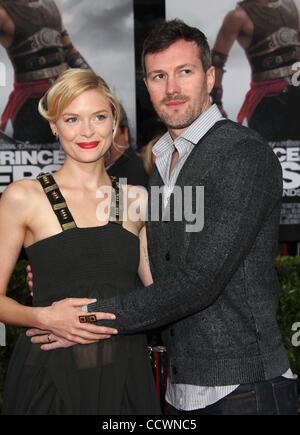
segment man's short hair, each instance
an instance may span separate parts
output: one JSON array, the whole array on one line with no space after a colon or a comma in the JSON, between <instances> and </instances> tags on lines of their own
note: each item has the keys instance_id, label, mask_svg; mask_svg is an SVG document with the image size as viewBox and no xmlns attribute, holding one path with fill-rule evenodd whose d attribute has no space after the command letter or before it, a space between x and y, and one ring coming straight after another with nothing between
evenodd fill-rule
<instances>
[{"instance_id":1,"label":"man's short hair","mask_svg":"<svg viewBox=\"0 0 300 435\"><path fill-rule=\"evenodd\" d=\"M199 56L205 73L212 65L211 53L206 36L197 28L189 26L179 19L175 19L169 21L163 22L156 25L145 40L144 42L142 56L142 64L144 76L146 77L145 56L150 53L157 53L166 49L174 43L180 40L183 40L196 43L199 49Z\"/></svg>"}]
</instances>

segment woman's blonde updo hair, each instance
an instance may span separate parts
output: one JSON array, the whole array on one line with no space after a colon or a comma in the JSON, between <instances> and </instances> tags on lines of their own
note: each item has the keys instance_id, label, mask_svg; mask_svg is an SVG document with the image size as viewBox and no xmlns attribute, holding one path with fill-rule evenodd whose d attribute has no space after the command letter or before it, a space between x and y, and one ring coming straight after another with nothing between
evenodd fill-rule
<instances>
[{"instance_id":1,"label":"woman's blonde updo hair","mask_svg":"<svg viewBox=\"0 0 300 435\"><path fill-rule=\"evenodd\" d=\"M89 70L81 69L69 69L62 73L48 91L41 99L39 103L38 109L40 113L47 121L55 123L59 118L67 106L68 107L74 99L86 91L94 89L101 91L104 96L108 99L110 103L114 121L114 131L116 132L118 126L120 115L120 104L117 98L112 93L110 89L104 80L93 72Z\"/></svg>"}]
</instances>

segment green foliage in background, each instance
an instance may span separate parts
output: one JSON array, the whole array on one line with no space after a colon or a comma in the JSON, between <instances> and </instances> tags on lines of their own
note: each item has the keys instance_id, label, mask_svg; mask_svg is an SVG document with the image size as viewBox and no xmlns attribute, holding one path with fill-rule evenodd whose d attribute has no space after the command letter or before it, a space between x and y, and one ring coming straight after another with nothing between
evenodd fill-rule
<instances>
[{"instance_id":1,"label":"green foliage in background","mask_svg":"<svg viewBox=\"0 0 300 435\"><path fill-rule=\"evenodd\" d=\"M294 347L291 342L293 334L296 334L292 330L292 324L300 322L300 257L279 257L277 260L277 268L281 284L280 301L278 315L278 319L282 332L285 345L288 351L292 370L300 377L300 347ZM30 305L30 299L25 280L25 271L26 261L22 260L17 264L9 285L9 295L23 304ZM7 327L7 347L0 347L0 411L2 403L2 394L5 376L10 356L17 338L22 328L11 327Z\"/></svg>"},{"instance_id":2,"label":"green foliage in background","mask_svg":"<svg viewBox=\"0 0 300 435\"><path fill-rule=\"evenodd\" d=\"M298 338L298 347L292 346L292 336L297 332L292 330L292 325L296 323L300 323L300 257L292 257L284 256L277 259L277 268L280 279L281 290L280 295L280 301L278 313L278 320L283 336L285 346L288 351L290 361L293 372L297 374L300 380L300 338Z\"/></svg>"}]
</instances>

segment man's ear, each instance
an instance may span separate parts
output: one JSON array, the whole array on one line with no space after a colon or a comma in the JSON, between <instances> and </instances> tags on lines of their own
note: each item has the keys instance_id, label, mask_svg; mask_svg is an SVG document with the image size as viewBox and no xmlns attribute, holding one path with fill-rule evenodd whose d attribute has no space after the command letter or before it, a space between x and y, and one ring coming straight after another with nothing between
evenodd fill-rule
<instances>
[{"instance_id":1,"label":"man's ear","mask_svg":"<svg viewBox=\"0 0 300 435\"><path fill-rule=\"evenodd\" d=\"M210 94L215 84L215 68L216 67L212 66L207 70L206 75L207 89L209 94Z\"/></svg>"}]
</instances>

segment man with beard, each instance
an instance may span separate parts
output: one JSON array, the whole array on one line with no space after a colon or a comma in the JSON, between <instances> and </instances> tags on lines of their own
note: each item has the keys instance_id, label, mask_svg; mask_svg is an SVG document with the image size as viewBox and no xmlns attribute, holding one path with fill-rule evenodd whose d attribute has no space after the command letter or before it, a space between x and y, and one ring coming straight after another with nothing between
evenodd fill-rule
<instances>
[{"instance_id":1,"label":"man with beard","mask_svg":"<svg viewBox=\"0 0 300 435\"><path fill-rule=\"evenodd\" d=\"M56 141L47 123L38 113L37 106L39 100L48 89L56 78L65 70L70 67L79 68L89 68L88 64L74 47L67 32L64 27L59 10L53 0L0 0L0 44L5 48L14 68L15 79L14 88L1 118L1 128L4 132L8 122L12 122L13 130L13 136L16 140L27 141L34 144L39 143L50 143Z\"/></svg>"},{"instance_id":2,"label":"man with beard","mask_svg":"<svg viewBox=\"0 0 300 435\"><path fill-rule=\"evenodd\" d=\"M163 326L163 339L170 356L169 380L166 396L169 414L296 414L296 382L293 378L276 319L278 283L273 261L277 251L277 233L282 191L281 166L271 149L257 133L223 118L216 105L211 105L210 93L214 85L215 70L211 63L210 50L204 33L177 20L173 20L155 27L144 43L143 58L146 84L155 110L169 130L153 148L156 160L150 181L148 235L149 259L154 282L147 288L140 287L121 297L102 299L100 287L98 301L86 307L101 320L103 311L116 314L116 321L99 323L98 329L101 334L102 323L116 327L120 334L136 333ZM59 316L60 336L68 339L67 331L71 324L73 334L85 338L78 322L78 311L68 313L61 309ZM53 343L42 346L47 350L71 345L57 336ZM189 186L193 187L193 197L184 196L184 201L178 201L178 194ZM164 193L162 203L157 205L154 192L158 186ZM197 193L199 186L204 186L205 194L204 209ZM31 339L36 343L47 343L47 335ZM196 213L192 216L185 214L188 201ZM159 210L159 219L150 219ZM178 219L178 212L182 212L182 220ZM40 331L27 332L33 336ZM204 211L204 222L199 222Z\"/></svg>"}]
</instances>

